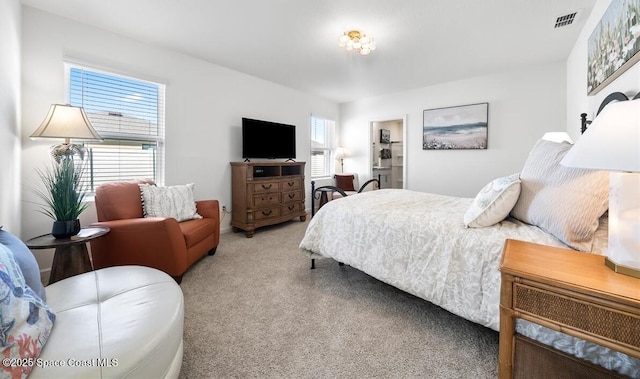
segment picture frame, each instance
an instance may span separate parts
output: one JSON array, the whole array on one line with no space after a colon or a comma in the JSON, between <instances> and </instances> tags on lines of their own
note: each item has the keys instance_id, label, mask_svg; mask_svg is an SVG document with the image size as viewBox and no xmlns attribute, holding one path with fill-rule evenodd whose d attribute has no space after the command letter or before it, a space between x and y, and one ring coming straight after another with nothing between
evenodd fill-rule
<instances>
[{"instance_id":1,"label":"picture frame","mask_svg":"<svg viewBox=\"0 0 640 379\"><path fill-rule=\"evenodd\" d=\"M382 143L387 144L391 142L390 137L390 130L386 129L380 129L380 143Z\"/></svg>"},{"instance_id":2,"label":"picture frame","mask_svg":"<svg viewBox=\"0 0 640 379\"><path fill-rule=\"evenodd\" d=\"M587 95L592 97L640 60L640 17L637 16L640 11L640 0L613 0L588 39L587 68Z\"/></svg>"},{"instance_id":3,"label":"picture frame","mask_svg":"<svg viewBox=\"0 0 640 379\"><path fill-rule=\"evenodd\" d=\"M423 150L443 150L466 149L487 149L488 141L488 103L481 103L424 110L423 113Z\"/></svg>"}]
</instances>

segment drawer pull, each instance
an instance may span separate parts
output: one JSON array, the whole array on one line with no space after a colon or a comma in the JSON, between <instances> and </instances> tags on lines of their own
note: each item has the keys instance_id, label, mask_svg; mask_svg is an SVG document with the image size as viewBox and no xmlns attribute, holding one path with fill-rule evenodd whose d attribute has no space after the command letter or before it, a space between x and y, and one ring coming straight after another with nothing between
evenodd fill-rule
<instances>
[{"instance_id":1,"label":"drawer pull","mask_svg":"<svg viewBox=\"0 0 640 379\"><path fill-rule=\"evenodd\" d=\"M293 187L295 184L295 182L287 182L287 184L291 187Z\"/></svg>"},{"instance_id":2,"label":"drawer pull","mask_svg":"<svg viewBox=\"0 0 640 379\"><path fill-rule=\"evenodd\" d=\"M292 205L288 206L289 211L292 211L295 207L295 205Z\"/></svg>"},{"instance_id":3,"label":"drawer pull","mask_svg":"<svg viewBox=\"0 0 640 379\"><path fill-rule=\"evenodd\" d=\"M294 193L290 193L289 192L288 197L291 199L295 198L296 194Z\"/></svg>"},{"instance_id":4,"label":"drawer pull","mask_svg":"<svg viewBox=\"0 0 640 379\"><path fill-rule=\"evenodd\" d=\"M266 184L261 184L262 188L265 189L270 189L272 186L272 184L264 185Z\"/></svg>"},{"instance_id":5,"label":"drawer pull","mask_svg":"<svg viewBox=\"0 0 640 379\"><path fill-rule=\"evenodd\" d=\"M262 211L262 214L265 216L269 216L272 212L272 210L268 210L270 211Z\"/></svg>"}]
</instances>

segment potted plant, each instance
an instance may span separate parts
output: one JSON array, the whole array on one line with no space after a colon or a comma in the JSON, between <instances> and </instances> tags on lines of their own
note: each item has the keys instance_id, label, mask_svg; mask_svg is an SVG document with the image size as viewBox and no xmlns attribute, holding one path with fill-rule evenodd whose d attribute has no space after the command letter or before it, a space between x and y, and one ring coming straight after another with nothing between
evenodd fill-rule
<instances>
[{"instance_id":1,"label":"potted plant","mask_svg":"<svg viewBox=\"0 0 640 379\"><path fill-rule=\"evenodd\" d=\"M52 231L52 235L56 238L67 238L77 234L80 230L79 215L87 208L88 204L83 202L86 194L84 190L84 186L81 180L84 165L82 161L76 162L71 158L66 158L61 160L45 170L37 170L38 174L44 185L44 190L35 189L35 192L44 202L41 207L40 212L50 217L54 220Z\"/></svg>"}]
</instances>

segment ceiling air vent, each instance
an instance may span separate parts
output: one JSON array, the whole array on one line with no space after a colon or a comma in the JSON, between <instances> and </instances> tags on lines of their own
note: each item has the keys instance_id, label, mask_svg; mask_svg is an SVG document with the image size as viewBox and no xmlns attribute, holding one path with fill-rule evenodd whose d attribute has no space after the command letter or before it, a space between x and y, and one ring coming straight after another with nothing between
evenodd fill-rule
<instances>
[{"instance_id":1,"label":"ceiling air vent","mask_svg":"<svg viewBox=\"0 0 640 379\"><path fill-rule=\"evenodd\" d=\"M556 19L554 28L558 28L568 26L573 24L577 19L580 12L581 11L578 11L557 17Z\"/></svg>"}]
</instances>

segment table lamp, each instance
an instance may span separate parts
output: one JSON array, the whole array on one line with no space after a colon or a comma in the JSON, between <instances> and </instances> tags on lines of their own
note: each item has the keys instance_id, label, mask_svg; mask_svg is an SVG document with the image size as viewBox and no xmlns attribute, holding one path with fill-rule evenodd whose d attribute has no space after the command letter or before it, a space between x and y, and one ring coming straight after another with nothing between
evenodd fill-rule
<instances>
[{"instance_id":1,"label":"table lamp","mask_svg":"<svg viewBox=\"0 0 640 379\"><path fill-rule=\"evenodd\" d=\"M610 103L603 109L586 131L569 151L561 162L563 166L589 169L610 170L609 211L609 231L607 256L604 262L608 267L619 273L640 278L640 99Z\"/></svg>"},{"instance_id":2,"label":"table lamp","mask_svg":"<svg viewBox=\"0 0 640 379\"><path fill-rule=\"evenodd\" d=\"M341 172L344 172L344 168L343 163L344 158L345 158L349 156L348 150L346 148L342 147L338 147L336 148L335 157L336 159L340 159L341 168Z\"/></svg>"},{"instance_id":3,"label":"table lamp","mask_svg":"<svg viewBox=\"0 0 640 379\"><path fill-rule=\"evenodd\" d=\"M57 104L52 104L50 108L49 112L39 127L31 134L30 138L61 138L66 141L61 144L52 146L51 151L51 155L58 163L64 158L73 158L73 154L78 154L81 160L84 160L84 155L86 151L83 146L71 143L71 139L94 140L103 140L101 136L93 128L83 108L69 105Z\"/></svg>"}]
</instances>

